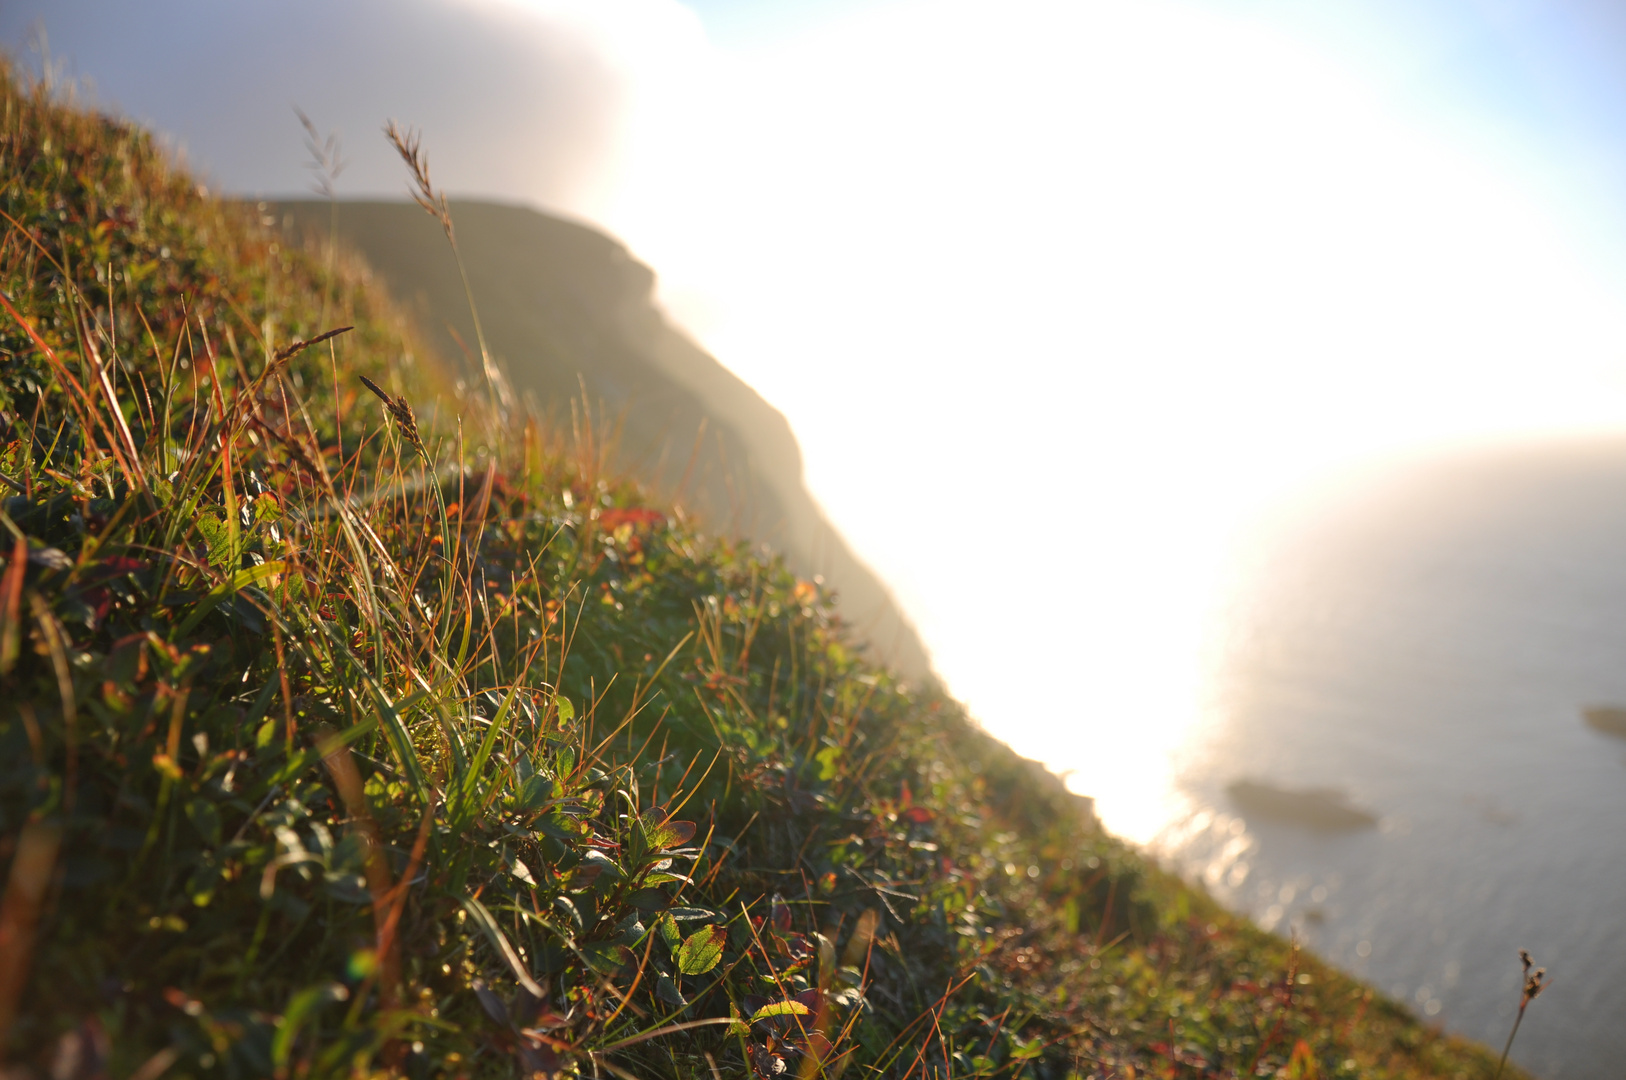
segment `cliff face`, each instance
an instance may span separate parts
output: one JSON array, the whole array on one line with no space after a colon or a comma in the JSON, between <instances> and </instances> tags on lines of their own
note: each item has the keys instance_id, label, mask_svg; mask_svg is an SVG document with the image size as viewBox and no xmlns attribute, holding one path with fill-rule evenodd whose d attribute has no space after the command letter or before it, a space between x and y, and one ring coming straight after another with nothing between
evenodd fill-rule
<instances>
[{"instance_id":1,"label":"cliff face","mask_svg":"<svg viewBox=\"0 0 1626 1080\"><path fill-rule=\"evenodd\" d=\"M615 240L587 227L524 208L483 202L454 202L451 210L490 347L517 389L554 417L568 423L571 402L585 397L621 427L616 466L640 476L716 530L773 543L800 574L821 576L840 596L842 609L882 660L900 674L919 681L931 674L927 652L880 579L857 558L804 487L799 447L784 416L664 318L653 300L654 274ZM343 202L336 217L340 242L364 258L449 363L475 349L475 334L457 271L438 224L410 203ZM331 206L319 201L288 201L268 206L292 241L326 240Z\"/></svg>"}]
</instances>

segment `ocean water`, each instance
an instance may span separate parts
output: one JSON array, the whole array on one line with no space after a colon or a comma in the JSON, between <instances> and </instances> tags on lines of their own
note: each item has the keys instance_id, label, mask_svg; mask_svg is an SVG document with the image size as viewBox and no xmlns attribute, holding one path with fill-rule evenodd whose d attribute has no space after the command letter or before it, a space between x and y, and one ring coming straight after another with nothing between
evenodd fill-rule
<instances>
[{"instance_id":1,"label":"ocean water","mask_svg":"<svg viewBox=\"0 0 1626 1080\"><path fill-rule=\"evenodd\" d=\"M1525 1017L1512 1057L1539 1075L1560 1080L1626 1076L1626 741L1587 728L1579 711L1589 704L1626 703L1626 440L1530 446L1451 456L1378 471L1285 514L1251 543L1216 623L1204 719L1176 756L1176 785L1190 805L1151 846L1172 865L1266 927L1297 933L1310 949L1409 1003L1421 1018L1501 1048L1521 986L1517 948L1529 948L1553 980ZM1371 827L1326 830L1246 811L1226 788L1240 779L1287 789L1332 788L1377 820Z\"/></svg>"}]
</instances>

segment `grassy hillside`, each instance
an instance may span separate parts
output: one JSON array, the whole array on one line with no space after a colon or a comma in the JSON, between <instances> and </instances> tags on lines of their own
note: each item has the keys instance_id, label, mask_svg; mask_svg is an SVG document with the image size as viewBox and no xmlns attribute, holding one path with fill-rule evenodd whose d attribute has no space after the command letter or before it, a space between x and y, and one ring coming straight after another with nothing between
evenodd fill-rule
<instances>
[{"instance_id":1,"label":"grassy hillside","mask_svg":"<svg viewBox=\"0 0 1626 1080\"><path fill-rule=\"evenodd\" d=\"M1487 1077L1486 1053L1423 1029L1397 1005L1229 916L1106 837L1057 780L983 735L951 700L902 688L858 649L822 590L746 545L699 534L604 468L606 450L582 427L567 438L529 420L505 424L444 384L361 275L289 248L253 214L212 200L163 162L140 131L60 105L0 75L0 473L7 488L0 525L0 1030L8 1077L510 1076L775 1077Z\"/></svg>"},{"instance_id":2,"label":"grassy hillside","mask_svg":"<svg viewBox=\"0 0 1626 1080\"><path fill-rule=\"evenodd\" d=\"M930 677L926 650L880 581L849 549L805 489L798 446L782 414L665 320L653 301L654 275L617 242L590 228L519 207L477 202L453 202L451 209L486 335L517 389L533 398L540 412L565 427L584 392L619 429L613 467L636 474L645 485L731 535L771 543L802 577L823 576L858 632L877 646L892 669L916 681ZM273 202L265 209L295 244L325 245L335 222L342 242L365 258L441 357L476 381L480 363L462 364L477 340L463 286L437 223L411 203L340 202L335 215L329 202Z\"/></svg>"}]
</instances>

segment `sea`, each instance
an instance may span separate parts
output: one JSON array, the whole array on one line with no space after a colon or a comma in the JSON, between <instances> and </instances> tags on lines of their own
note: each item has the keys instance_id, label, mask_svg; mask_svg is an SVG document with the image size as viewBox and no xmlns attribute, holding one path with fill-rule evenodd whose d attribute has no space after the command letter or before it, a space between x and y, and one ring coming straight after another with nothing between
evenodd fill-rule
<instances>
[{"instance_id":1,"label":"sea","mask_svg":"<svg viewBox=\"0 0 1626 1080\"><path fill-rule=\"evenodd\" d=\"M1213 625L1202 719L1175 754L1174 773L1180 808L1149 846L1166 863L1264 927L1295 936L1309 949L1407 1004L1422 1021L1502 1048L1519 1003L1522 947L1548 972L1549 988L1529 1007L1511 1059L1549 1080L1626 1077L1626 740L1584 723L1583 708L1626 704L1626 439L1593 439L1453 452L1372 469L1301 500L1255 532L1242 551ZM1318 801L1339 807L1330 823L1293 810ZM1288 794L1261 802L1258 790Z\"/></svg>"}]
</instances>

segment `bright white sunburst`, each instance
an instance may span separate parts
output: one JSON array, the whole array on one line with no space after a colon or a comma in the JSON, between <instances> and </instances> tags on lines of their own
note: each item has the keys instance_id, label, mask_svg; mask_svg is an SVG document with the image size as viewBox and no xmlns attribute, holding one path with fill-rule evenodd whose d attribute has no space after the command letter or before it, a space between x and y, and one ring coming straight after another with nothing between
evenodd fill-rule
<instances>
[{"instance_id":1,"label":"bright white sunburst","mask_svg":"<svg viewBox=\"0 0 1626 1080\"><path fill-rule=\"evenodd\" d=\"M952 689L1017 748L1074 774L1117 832L1144 839L1166 819L1167 754L1201 715L1203 623L1235 528L1288 492L1336 467L1397 450L1521 434L1619 426L1626 417L1620 361L1626 333L1618 289L1588 265L1545 207L1537 181L1413 121L1349 70L1273 31L1174 3L959 3L894 5L754 55L711 54L635 125L615 225L664 276L667 302L731 366L786 412L803 443L812 489L861 552L896 587Z\"/></svg>"}]
</instances>

